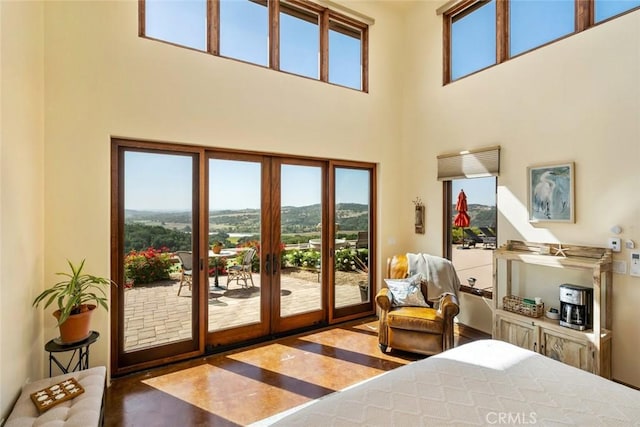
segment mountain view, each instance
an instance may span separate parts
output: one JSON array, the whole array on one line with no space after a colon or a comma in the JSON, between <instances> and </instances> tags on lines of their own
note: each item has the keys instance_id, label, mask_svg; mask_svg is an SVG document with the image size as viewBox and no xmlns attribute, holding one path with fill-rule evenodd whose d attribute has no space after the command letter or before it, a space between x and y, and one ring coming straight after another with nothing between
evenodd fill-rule
<instances>
[{"instance_id":1,"label":"mountain view","mask_svg":"<svg viewBox=\"0 0 640 427\"><path fill-rule=\"evenodd\" d=\"M173 251L178 250L189 250L191 246L192 214L188 211L159 211L125 210L125 254L131 250L141 250L150 247L166 247ZM260 226L260 209L243 209L241 210L222 210L209 212L209 242L221 241L229 247L247 240L259 240ZM282 239L285 244L305 242L320 236L321 206L317 204L300 207L286 206L281 208L281 225ZM368 205L351 203L343 203L336 206L336 216L338 227L338 238L356 239L358 231L368 230L369 219L368 214Z\"/></svg>"}]
</instances>

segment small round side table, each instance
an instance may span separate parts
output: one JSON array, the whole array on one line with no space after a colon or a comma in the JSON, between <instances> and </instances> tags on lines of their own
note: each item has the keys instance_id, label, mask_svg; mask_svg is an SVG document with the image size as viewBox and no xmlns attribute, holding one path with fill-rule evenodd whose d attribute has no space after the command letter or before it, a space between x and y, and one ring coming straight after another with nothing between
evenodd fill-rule
<instances>
[{"instance_id":1,"label":"small round side table","mask_svg":"<svg viewBox=\"0 0 640 427\"><path fill-rule=\"evenodd\" d=\"M91 331L90 335L84 340L76 343L68 344L59 343L58 339L53 339L46 343L45 347L45 351L49 352L49 376L52 377L52 364L55 363L63 374L89 368L89 347L99 339L99 333L95 331ZM54 353L66 352L74 350L66 366L61 363L56 357ZM77 361L71 370L70 368L76 358L77 354Z\"/></svg>"}]
</instances>

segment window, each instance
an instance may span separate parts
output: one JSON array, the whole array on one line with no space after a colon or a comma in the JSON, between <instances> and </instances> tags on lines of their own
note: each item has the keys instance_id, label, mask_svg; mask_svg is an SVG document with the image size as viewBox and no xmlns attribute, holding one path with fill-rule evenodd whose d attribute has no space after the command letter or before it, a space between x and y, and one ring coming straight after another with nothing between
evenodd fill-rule
<instances>
[{"instance_id":1,"label":"window","mask_svg":"<svg viewBox=\"0 0 640 427\"><path fill-rule=\"evenodd\" d=\"M362 30L351 27L336 21L331 20L329 24L329 82L361 90L362 86L363 67L362 60Z\"/></svg>"},{"instance_id":2,"label":"window","mask_svg":"<svg viewBox=\"0 0 640 427\"><path fill-rule=\"evenodd\" d=\"M636 8L640 7L640 0L595 0L594 4L595 18L595 24L605 20Z\"/></svg>"},{"instance_id":3,"label":"window","mask_svg":"<svg viewBox=\"0 0 640 427\"><path fill-rule=\"evenodd\" d=\"M551 1L511 0L509 12L510 24L510 56L514 56L542 45L571 33L575 30L575 6L573 1Z\"/></svg>"},{"instance_id":4,"label":"window","mask_svg":"<svg viewBox=\"0 0 640 427\"><path fill-rule=\"evenodd\" d=\"M318 14L292 7L281 3L280 12L280 70L308 77L319 79L320 42L319 19Z\"/></svg>"},{"instance_id":5,"label":"window","mask_svg":"<svg viewBox=\"0 0 640 427\"><path fill-rule=\"evenodd\" d=\"M220 0L219 5L220 29L220 55L238 59L264 66L268 66L268 12L266 3L243 0Z\"/></svg>"},{"instance_id":6,"label":"window","mask_svg":"<svg viewBox=\"0 0 640 427\"><path fill-rule=\"evenodd\" d=\"M454 80L467 75L496 63L496 0L485 3L479 3L479 7L464 12L454 17L451 26L451 59L452 79Z\"/></svg>"},{"instance_id":7,"label":"window","mask_svg":"<svg viewBox=\"0 0 640 427\"><path fill-rule=\"evenodd\" d=\"M492 298L492 249L497 248L497 207L496 198L497 178L500 168L500 146L439 155L437 159L437 179L443 181L444 209L444 218L448 218L444 230L444 256L453 262L462 285L460 290L489 298ZM466 205L466 213L459 215L458 207L464 210ZM467 202L457 204L461 198Z\"/></svg>"},{"instance_id":8,"label":"window","mask_svg":"<svg viewBox=\"0 0 640 427\"><path fill-rule=\"evenodd\" d=\"M206 18L207 5L206 0L195 0L186 2L159 0L145 0L145 35L149 37L196 49L205 51L207 47Z\"/></svg>"},{"instance_id":9,"label":"window","mask_svg":"<svg viewBox=\"0 0 640 427\"><path fill-rule=\"evenodd\" d=\"M368 88L368 47L368 24L306 0L190 0L186 1L168 0L140 0L139 5L139 35L173 44L286 72L367 92Z\"/></svg>"},{"instance_id":10,"label":"window","mask_svg":"<svg viewBox=\"0 0 640 427\"><path fill-rule=\"evenodd\" d=\"M449 230L444 231L451 237L447 240L449 258L455 266L461 285L461 290L467 292L491 298L493 290L492 270L493 256L493 251L497 246L497 234L496 177L490 177L467 179L457 179L445 182L445 191L449 191L450 204L444 208L449 208L447 213ZM462 190L465 195L468 208L467 213L470 219L469 224L464 227L456 226L454 221L457 214L456 206L458 197Z\"/></svg>"},{"instance_id":11,"label":"window","mask_svg":"<svg viewBox=\"0 0 640 427\"><path fill-rule=\"evenodd\" d=\"M447 10L439 9L438 13L443 13L444 34L443 39L443 80L446 84L496 64L504 62L511 58L572 34L580 32L608 19L640 8L640 0L466 0L462 0Z\"/></svg>"}]
</instances>

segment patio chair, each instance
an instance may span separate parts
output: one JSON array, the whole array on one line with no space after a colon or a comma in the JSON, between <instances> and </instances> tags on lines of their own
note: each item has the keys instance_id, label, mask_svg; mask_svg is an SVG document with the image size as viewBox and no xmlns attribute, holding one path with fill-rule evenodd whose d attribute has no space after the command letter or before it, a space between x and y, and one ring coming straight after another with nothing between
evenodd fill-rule
<instances>
[{"instance_id":1,"label":"patio chair","mask_svg":"<svg viewBox=\"0 0 640 427\"><path fill-rule=\"evenodd\" d=\"M484 237L482 237L484 247L486 248L491 247L495 248L497 244L497 238L495 233L491 228L487 227L479 227L480 231L483 233Z\"/></svg>"},{"instance_id":2,"label":"patio chair","mask_svg":"<svg viewBox=\"0 0 640 427\"><path fill-rule=\"evenodd\" d=\"M355 245L356 249L361 248L368 248L368 231L360 231L357 236L357 240Z\"/></svg>"},{"instance_id":3,"label":"patio chair","mask_svg":"<svg viewBox=\"0 0 640 427\"><path fill-rule=\"evenodd\" d=\"M192 289L192 272L193 268L192 263L192 253L188 251L177 251L175 254L178 258L180 262L180 274L181 272L180 281L180 285L178 295L179 297L182 287L187 284L190 292Z\"/></svg>"},{"instance_id":4,"label":"patio chair","mask_svg":"<svg viewBox=\"0 0 640 427\"><path fill-rule=\"evenodd\" d=\"M465 234L463 247L464 246L469 247L475 247L478 243L482 244L483 242L482 238L475 233L474 231L469 228L464 228L464 234Z\"/></svg>"},{"instance_id":5,"label":"patio chair","mask_svg":"<svg viewBox=\"0 0 640 427\"><path fill-rule=\"evenodd\" d=\"M251 283L251 287L255 286L252 277L252 261L256 253L256 248L251 248L246 250L242 258L242 264L228 267L227 272L227 284L226 286L228 290L230 281L235 280L240 287L240 282L241 278L244 282L244 287L248 287L248 279Z\"/></svg>"}]
</instances>

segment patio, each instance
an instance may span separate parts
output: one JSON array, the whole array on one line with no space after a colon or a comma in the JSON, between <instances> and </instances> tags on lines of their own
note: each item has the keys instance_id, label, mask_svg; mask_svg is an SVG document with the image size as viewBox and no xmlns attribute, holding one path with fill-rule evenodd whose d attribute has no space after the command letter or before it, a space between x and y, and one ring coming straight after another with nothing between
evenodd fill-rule
<instances>
[{"instance_id":1,"label":"patio","mask_svg":"<svg viewBox=\"0 0 640 427\"><path fill-rule=\"evenodd\" d=\"M125 351L131 351L191 338L191 293L185 285L178 297L179 281L176 274L170 280L160 281L145 285L137 285L125 291L124 325L125 331ZM209 301L208 326L209 332L258 322L260 317L260 275L256 273L252 275L255 287L244 288L231 281L230 289L214 290L213 285L214 278L209 279L211 291ZM320 309L320 287L317 272L296 270L292 269L281 275L281 311L283 316ZM361 303L361 296L357 281L362 279L362 275L356 273L336 272L336 300L339 307ZM221 286L226 286L226 276L220 276Z\"/></svg>"}]
</instances>

